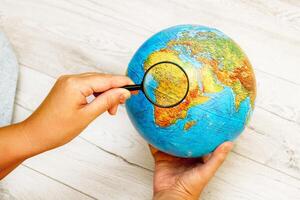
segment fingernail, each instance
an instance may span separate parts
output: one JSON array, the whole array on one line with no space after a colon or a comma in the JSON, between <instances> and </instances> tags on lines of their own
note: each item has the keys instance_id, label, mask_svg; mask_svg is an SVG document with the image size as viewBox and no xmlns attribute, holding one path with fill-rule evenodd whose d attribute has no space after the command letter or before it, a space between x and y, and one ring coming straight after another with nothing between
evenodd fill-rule
<instances>
[{"instance_id":1,"label":"fingernail","mask_svg":"<svg viewBox=\"0 0 300 200\"><path fill-rule=\"evenodd\" d=\"M119 98L120 103L122 103L122 105L125 101L126 100L124 95L122 93Z\"/></svg>"}]
</instances>

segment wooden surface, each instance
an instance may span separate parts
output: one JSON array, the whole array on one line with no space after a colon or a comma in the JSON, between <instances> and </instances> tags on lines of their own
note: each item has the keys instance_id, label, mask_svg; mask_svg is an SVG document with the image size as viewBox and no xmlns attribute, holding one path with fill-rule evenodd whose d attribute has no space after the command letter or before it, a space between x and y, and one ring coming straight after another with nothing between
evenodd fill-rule
<instances>
[{"instance_id":1,"label":"wooden surface","mask_svg":"<svg viewBox=\"0 0 300 200\"><path fill-rule=\"evenodd\" d=\"M254 1L218 0L213 1L179 0L160 1L118 0L0 0L0 24L12 43L20 63L20 79L18 85L14 117L15 122L22 120L31 113L41 102L59 75L67 73L76 73L90 71L101 71L117 74L123 74L130 59L137 48L152 34L162 29L173 25L186 23L199 24L215 27L223 31L237 41L248 55L255 69L258 86L258 92L255 111L249 126L237 141L234 150L203 193L202 200L269 200L286 199L295 200L300 199L300 70L300 0L258 0ZM105 114L96 120L76 139L69 144L26 161L10 175L0 183L0 199L22 199L26 200L47 199L151 199L153 162L146 144L130 123L124 108L121 107L117 116L111 117Z\"/></svg>"}]
</instances>

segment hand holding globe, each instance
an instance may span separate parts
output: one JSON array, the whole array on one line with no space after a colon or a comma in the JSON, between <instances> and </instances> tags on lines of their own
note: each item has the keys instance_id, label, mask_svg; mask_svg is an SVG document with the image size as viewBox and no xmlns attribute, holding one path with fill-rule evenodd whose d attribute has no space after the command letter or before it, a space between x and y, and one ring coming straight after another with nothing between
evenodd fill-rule
<instances>
[{"instance_id":1,"label":"hand holding globe","mask_svg":"<svg viewBox=\"0 0 300 200\"><path fill-rule=\"evenodd\" d=\"M154 200L180 200L184 199L189 200L198 200L202 191L207 184L221 165L222 164L233 145L231 142L226 142L218 147L213 153L205 156L201 158L183 158L175 157L157 150L150 146L151 151L155 161L155 166L153 186Z\"/></svg>"}]
</instances>

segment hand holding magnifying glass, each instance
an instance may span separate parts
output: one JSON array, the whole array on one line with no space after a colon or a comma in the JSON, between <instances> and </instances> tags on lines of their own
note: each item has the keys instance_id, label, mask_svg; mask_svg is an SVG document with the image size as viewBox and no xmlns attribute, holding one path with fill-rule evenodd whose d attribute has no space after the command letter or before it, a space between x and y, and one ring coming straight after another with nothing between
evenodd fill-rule
<instances>
[{"instance_id":1,"label":"hand holding magnifying glass","mask_svg":"<svg viewBox=\"0 0 300 200\"><path fill-rule=\"evenodd\" d=\"M153 104L159 107L166 108L174 107L179 104L184 100L187 95L189 88L189 81L188 77L186 73L181 66L173 62L168 61L164 61L155 64L148 68L148 69L145 73L141 84L123 86L122 88L132 91L141 90L144 94L147 99ZM157 79L166 80L162 82L168 82L168 90L163 89L158 87ZM94 93L94 97L99 95L102 93Z\"/></svg>"}]
</instances>

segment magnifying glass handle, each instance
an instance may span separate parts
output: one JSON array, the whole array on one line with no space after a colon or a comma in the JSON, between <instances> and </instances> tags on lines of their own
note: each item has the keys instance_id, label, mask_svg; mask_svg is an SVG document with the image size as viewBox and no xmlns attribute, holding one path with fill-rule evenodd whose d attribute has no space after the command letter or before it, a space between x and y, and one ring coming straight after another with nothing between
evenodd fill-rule
<instances>
[{"instance_id":1,"label":"magnifying glass handle","mask_svg":"<svg viewBox=\"0 0 300 200\"><path fill-rule=\"evenodd\" d=\"M141 84L138 84L134 85L126 85L120 88L128 89L126 90L132 91L141 90L142 89L142 85Z\"/></svg>"},{"instance_id":2,"label":"magnifying glass handle","mask_svg":"<svg viewBox=\"0 0 300 200\"><path fill-rule=\"evenodd\" d=\"M142 85L141 84L138 84L134 85L127 85L120 87L126 89L130 91L142 90ZM92 94L95 96L96 97L102 94L104 92L96 92Z\"/></svg>"}]
</instances>

